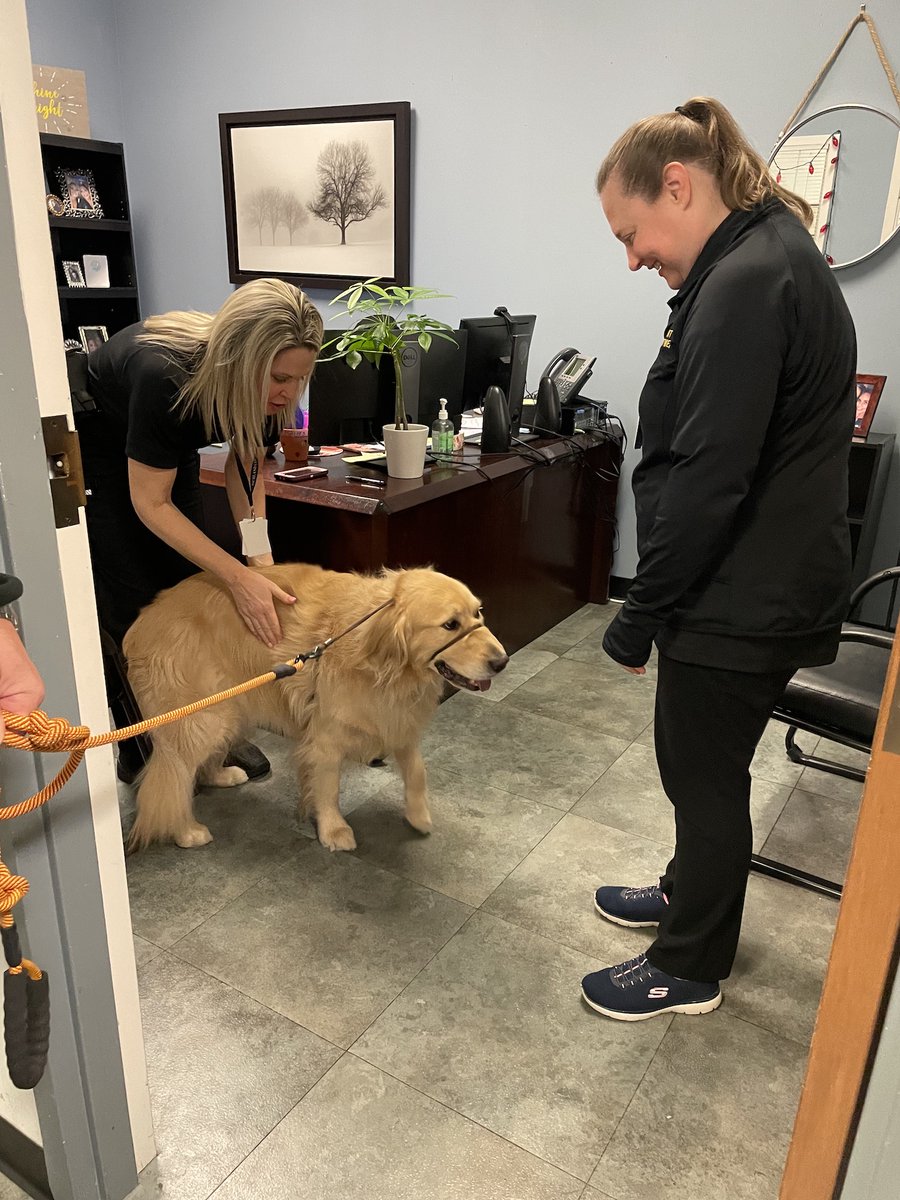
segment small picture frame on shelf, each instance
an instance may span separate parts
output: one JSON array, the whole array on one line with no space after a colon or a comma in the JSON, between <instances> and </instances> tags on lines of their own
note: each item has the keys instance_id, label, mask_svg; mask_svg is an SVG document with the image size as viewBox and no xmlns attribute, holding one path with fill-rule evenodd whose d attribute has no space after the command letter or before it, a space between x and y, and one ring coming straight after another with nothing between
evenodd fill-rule
<instances>
[{"instance_id":1,"label":"small picture frame on shelf","mask_svg":"<svg viewBox=\"0 0 900 1200\"><path fill-rule=\"evenodd\" d=\"M87 286L95 288L110 288L109 272L107 255L84 255L82 260L84 265L84 275Z\"/></svg>"},{"instance_id":2,"label":"small picture frame on shelf","mask_svg":"<svg viewBox=\"0 0 900 1200\"><path fill-rule=\"evenodd\" d=\"M886 376L862 374L856 374L856 407L853 434L854 440L865 440L867 436L886 381Z\"/></svg>"},{"instance_id":3,"label":"small picture frame on shelf","mask_svg":"<svg viewBox=\"0 0 900 1200\"><path fill-rule=\"evenodd\" d=\"M81 342L85 352L88 354L97 349L108 340L107 326L99 325L92 326L79 326L78 331Z\"/></svg>"},{"instance_id":4,"label":"small picture frame on shelf","mask_svg":"<svg viewBox=\"0 0 900 1200\"><path fill-rule=\"evenodd\" d=\"M92 172L85 168L78 169L58 168L56 173L64 206L64 215L92 219L103 218L103 213Z\"/></svg>"},{"instance_id":5,"label":"small picture frame on shelf","mask_svg":"<svg viewBox=\"0 0 900 1200\"><path fill-rule=\"evenodd\" d=\"M46 201L48 212L52 217L60 217L65 215L65 205L60 197L51 193L46 196Z\"/></svg>"},{"instance_id":6,"label":"small picture frame on shelf","mask_svg":"<svg viewBox=\"0 0 900 1200\"><path fill-rule=\"evenodd\" d=\"M81 266L78 262L72 261L62 261L62 267L67 286L72 287L85 287L86 283Z\"/></svg>"}]
</instances>

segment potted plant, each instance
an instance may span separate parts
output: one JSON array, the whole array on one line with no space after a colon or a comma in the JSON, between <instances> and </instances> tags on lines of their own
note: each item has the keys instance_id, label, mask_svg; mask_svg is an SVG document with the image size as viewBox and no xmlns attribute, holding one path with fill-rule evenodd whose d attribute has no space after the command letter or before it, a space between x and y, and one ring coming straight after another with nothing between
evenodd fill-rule
<instances>
[{"instance_id":1,"label":"potted plant","mask_svg":"<svg viewBox=\"0 0 900 1200\"><path fill-rule=\"evenodd\" d=\"M413 304L448 297L430 288L392 285L382 287L376 277L352 285L333 299L332 304L344 303L339 317L357 318L355 327L322 347L327 359L343 357L351 368L356 368L364 359L379 367L386 354L393 364L395 377L395 424L384 426L383 431L389 476L414 479L422 475L429 427L408 421L406 407L410 389L418 387L418 351L426 354L435 336L455 342L451 327L445 323L410 309Z\"/></svg>"}]
</instances>

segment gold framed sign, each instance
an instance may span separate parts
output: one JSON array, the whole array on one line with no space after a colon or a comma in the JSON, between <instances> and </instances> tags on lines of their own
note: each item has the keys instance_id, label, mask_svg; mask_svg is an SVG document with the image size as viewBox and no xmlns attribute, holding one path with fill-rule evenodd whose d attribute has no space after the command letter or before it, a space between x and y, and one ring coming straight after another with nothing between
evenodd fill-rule
<instances>
[{"instance_id":1,"label":"gold framed sign","mask_svg":"<svg viewBox=\"0 0 900 1200\"><path fill-rule=\"evenodd\" d=\"M33 91L39 131L86 138L90 137L89 118L86 93L85 72L78 70L37 65L33 65Z\"/></svg>"}]
</instances>

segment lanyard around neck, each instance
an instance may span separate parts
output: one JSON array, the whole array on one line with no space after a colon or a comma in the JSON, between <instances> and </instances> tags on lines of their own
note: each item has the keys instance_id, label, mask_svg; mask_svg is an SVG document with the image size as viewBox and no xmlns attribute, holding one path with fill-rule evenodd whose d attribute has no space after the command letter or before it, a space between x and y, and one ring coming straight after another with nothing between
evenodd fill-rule
<instances>
[{"instance_id":1,"label":"lanyard around neck","mask_svg":"<svg viewBox=\"0 0 900 1200\"><path fill-rule=\"evenodd\" d=\"M254 502L253 498L259 470L259 462L258 457L254 456L251 466L249 479L240 458L236 454L235 461L242 486L247 496L250 508L250 517L255 520Z\"/></svg>"}]
</instances>

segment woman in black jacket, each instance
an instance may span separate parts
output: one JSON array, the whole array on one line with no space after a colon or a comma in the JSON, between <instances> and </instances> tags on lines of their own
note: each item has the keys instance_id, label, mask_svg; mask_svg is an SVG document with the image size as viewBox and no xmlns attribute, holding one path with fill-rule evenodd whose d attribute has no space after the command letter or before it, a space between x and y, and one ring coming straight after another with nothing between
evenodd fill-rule
<instances>
[{"instance_id":1,"label":"woman in black jacket","mask_svg":"<svg viewBox=\"0 0 900 1200\"><path fill-rule=\"evenodd\" d=\"M604 650L629 672L643 674L654 642L659 652L654 738L660 777L675 810L676 851L658 885L639 888L600 887L594 901L601 914L622 925L660 927L646 954L585 978L582 993L592 1008L618 1019L637 1020L666 1012L708 1013L721 1002L720 981L730 973L738 940L751 853L750 764L770 714L796 668L832 662L849 596L850 546L846 519L848 457L853 428L856 345L851 316L830 270L807 230L812 213L805 201L777 185L722 104L698 97L670 112L636 123L616 142L599 170L597 188L611 230L625 245L630 270L655 269L675 292L658 355L640 397L638 442L643 455L633 477L638 527L639 565L625 603L604 637Z\"/></svg>"}]
</instances>

